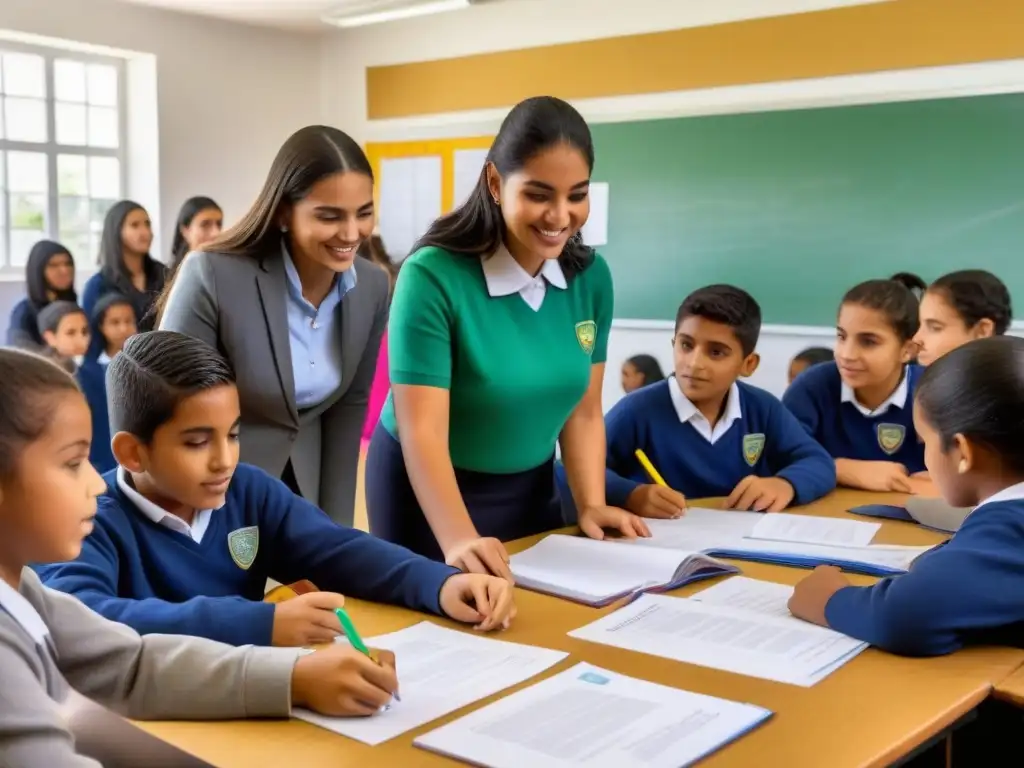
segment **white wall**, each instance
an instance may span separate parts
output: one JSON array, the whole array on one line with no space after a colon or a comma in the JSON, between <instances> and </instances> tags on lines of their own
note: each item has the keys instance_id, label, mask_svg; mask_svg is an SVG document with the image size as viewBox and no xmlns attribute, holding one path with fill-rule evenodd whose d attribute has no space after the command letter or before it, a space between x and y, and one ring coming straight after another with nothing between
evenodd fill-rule
<instances>
[{"instance_id":1,"label":"white wall","mask_svg":"<svg viewBox=\"0 0 1024 768\"><path fill-rule=\"evenodd\" d=\"M145 206L159 205L161 243L168 249L177 209L186 198L201 193L220 201L229 220L237 216L254 200L276 150L289 134L302 126L321 121L318 39L306 35L220 21L107 0L0 0L0 29L150 54L156 57L159 152L159 201L138 199Z\"/></svg>"}]
</instances>

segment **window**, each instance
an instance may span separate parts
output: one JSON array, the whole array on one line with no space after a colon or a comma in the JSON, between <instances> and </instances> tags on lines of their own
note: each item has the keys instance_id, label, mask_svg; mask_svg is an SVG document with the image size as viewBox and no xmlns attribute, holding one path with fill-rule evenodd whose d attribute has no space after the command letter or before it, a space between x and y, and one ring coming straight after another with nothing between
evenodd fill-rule
<instances>
[{"instance_id":1,"label":"window","mask_svg":"<svg viewBox=\"0 0 1024 768\"><path fill-rule=\"evenodd\" d=\"M115 59L0 42L0 275L22 275L31 246L42 238L56 239L70 249L80 267L94 263L105 213L122 196L124 136L122 102L123 65Z\"/></svg>"}]
</instances>

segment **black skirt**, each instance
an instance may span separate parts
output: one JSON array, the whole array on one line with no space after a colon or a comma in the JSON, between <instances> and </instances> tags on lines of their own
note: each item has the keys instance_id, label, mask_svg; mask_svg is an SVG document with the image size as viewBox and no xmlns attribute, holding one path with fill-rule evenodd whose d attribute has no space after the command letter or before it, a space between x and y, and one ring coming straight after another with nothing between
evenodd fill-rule
<instances>
[{"instance_id":1,"label":"black skirt","mask_svg":"<svg viewBox=\"0 0 1024 768\"><path fill-rule=\"evenodd\" d=\"M512 474L497 474L455 469L457 483L473 524L480 536L509 541L562 527L564 523L555 482L552 458L536 468ZM371 534L436 560L443 560L443 554L429 526L410 483L400 443L379 423L373 434L366 459L365 488L368 519Z\"/></svg>"}]
</instances>

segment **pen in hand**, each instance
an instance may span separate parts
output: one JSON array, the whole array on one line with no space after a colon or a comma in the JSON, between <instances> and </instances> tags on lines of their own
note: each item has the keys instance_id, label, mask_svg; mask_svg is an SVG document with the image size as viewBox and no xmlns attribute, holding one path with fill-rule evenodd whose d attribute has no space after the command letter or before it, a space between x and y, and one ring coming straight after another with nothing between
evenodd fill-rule
<instances>
[{"instance_id":1,"label":"pen in hand","mask_svg":"<svg viewBox=\"0 0 1024 768\"><path fill-rule=\"evenodd\" d=\"M377 664L381 664L379 660L371 650L366 645L359 634L353 622L343 607L335 609L335 613L341 624L344 633L349 642L355 650L365 655ZM400 696L397 690L392 694L395 701L401 702Z\"/></svg>"}]
</instances>

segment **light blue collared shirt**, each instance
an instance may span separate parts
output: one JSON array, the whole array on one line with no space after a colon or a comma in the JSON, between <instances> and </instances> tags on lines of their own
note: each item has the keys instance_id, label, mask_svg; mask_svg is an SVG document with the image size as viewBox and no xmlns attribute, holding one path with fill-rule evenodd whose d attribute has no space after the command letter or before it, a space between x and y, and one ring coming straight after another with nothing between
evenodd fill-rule
<instances>
[{"instance_id":1,"label":"light blue collared shirt","mask_svg":"<svg viewBox=\"0 0 1024 768\"><path fill-rule=\"evenodd\" d=\"M317 308L303 297L300 278L290 255L285 249L283 256L288 281L287 298L287 311L296 403L299 409L313 407L324 401L340 387L342 379L341 336L341 320L338 308L346 293L355 287L357 279L355 265L339 274L332 289Z\"/></svg>"}]
</instances>

